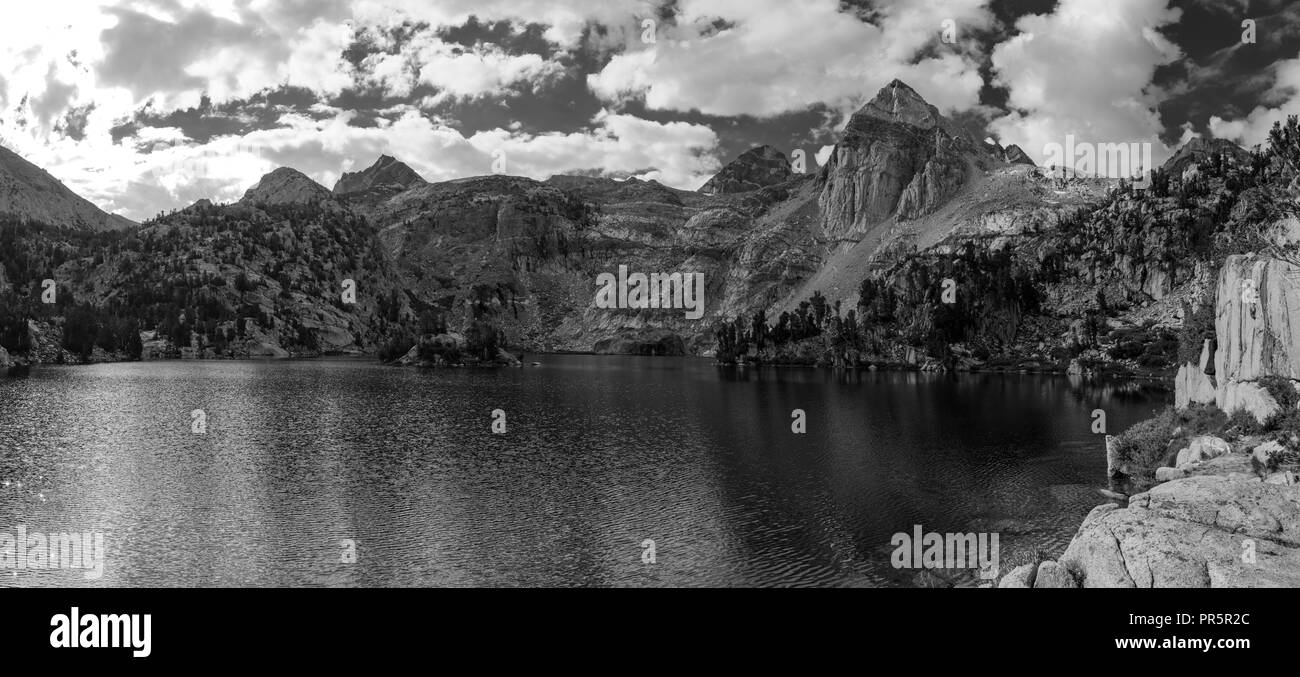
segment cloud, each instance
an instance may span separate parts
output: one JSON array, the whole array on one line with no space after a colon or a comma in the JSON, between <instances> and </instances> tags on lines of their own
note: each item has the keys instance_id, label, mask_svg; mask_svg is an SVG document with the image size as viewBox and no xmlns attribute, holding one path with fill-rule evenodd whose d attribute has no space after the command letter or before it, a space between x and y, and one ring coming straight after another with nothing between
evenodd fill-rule
<instances>
[{"instance_id":1,"label":"cloud","mask_svg":"<svg viewBox=\"0 0 1300 677\"><path fill-rule=\"evenodd\" d=\"M104 10L117 21L101 34L104 56L96 67L101 85L127 88L139 102L150 100L160 111L196 106L203 95L217 103L246 98L262 90L290 84L324 94L336 94L352 83L348 64L340 58L352 35L344 24L319 16L312 18L304 12L257 13L251 10L239 11L234 19L211 12L207 6L176 10L172 16L119 7Z\"/></svg>"},{"instance_id":2,"label":"cloud","mask_svg":"<svg viewBox=\"0 0 1300 677\"><path fill-rule=\"evenodd\" d=\"M567 134L556 133L533 135L500 129L478 133L469 139L469 143L489 158L495 149L504 150L507 161L507 173L543 178L580 169L598 169L608 175L635 175L645 180L654 179L669 185L690 189L697 189L720 168L710 154L717 148L717 135L707 126L679 122L661 123L606 110L596 115L591 129Z\"/></svg>"},{"instance_id":3,"label":"cloud","mask_svg":"<svg viewBox=\"0 0 1300 677\"><path fill-rule=\"evenodd\" d=\"M961 31L987 27L994 21L983 0L908 3L887 1L878 8L879 20L874 25L843 9L837 0L809 0L797 3L773 0L681 0L673 24L660 26L653 45L628 44L628 51L615 55L600 72L588 76L589 87L602 99L615 103L638 97L654 110L693 111L719 116L749 115L764 118L807 109L819 103L839 108L856 107L895 77L907 81L943 111L976 107L982 82L978 60L960 45L945 45L938 42L944 20L952 20Z\"/></svg>"},{"instance_id":4,"label":"cloud","mask_svg":"<svg viewBox=\"0 0 1300 677\"><path fill-rule=\"evenodd\" d=\"M1216 116L1211 117L1209 123L1210 130L1214 137L1229 139L1247 147L1265 143L1274 121L1284 121L1288 115L1300 114L1300 57L1279 62L1272 67L1273 83L1264 96L1265 104L1257 106L1245 117L1233 120L1226 120Z\"/></svg>"},{"instance_id":5,"label":"cloud","mask_svg":"<svg viewBox=\"0 0 1300 677\"><path fill-rule=\"evenodd\" d=\"M563 49L572 49L578 46L586 29L593 24L608 26L639 26L637 18L657 15L658 1L651 0L436 0L357 0L353 12L355 21L362 25L391 26L406 22L425 23L434 26L456 26L465 24L472 16L486 22L507 21L545 25L545 38Z\"/></svg>"},{"instance_id":6,"label":"cloud","mask_svg":"<svg viewBox=\"0 0 1300 677\"><path fill-rule=\"evenodd\" d=\"M450 100L506 96L524 85L536 87L562 75L565 67L538 54L509 54L499 46L480 43L468 49L440 39L433 29L424 29L408 37L394 53L379 51L369 55L362 61L362 78L382 88L387 96L397 98L408 97L417 85L424 84L436 88L437 92L425 105L434 106ZM381 34L369 34L372 43L383 45L387 38Z\"/></svg>"},{"instance_id":7,"label":"cloud","mask_svg":"<svg viewBox=\"0 0 1300 677\"><path fill-rule=\"evenodd\" d=\"M1074 135L1078 141L1097 144L1147 141L1158 138L1163 126L1155 109L1156 93L1149 87L1157 67L1177 60L1182 52L1157 30L1179 20L1180 10L1166 8L1166 0L1062 0L1051 14L1022 16L1015 25L1019 33L996 47L991 57L996 84L1008 89L1011 112L990 122L990 128L1003 144L1017 144L1038 163L1045 161L1044 147L1050 143L1065 144L1067 135ZM1160 164L1172 151L1156 142L1152 147L1153 163Z\"/></svg>"}]
</instances>

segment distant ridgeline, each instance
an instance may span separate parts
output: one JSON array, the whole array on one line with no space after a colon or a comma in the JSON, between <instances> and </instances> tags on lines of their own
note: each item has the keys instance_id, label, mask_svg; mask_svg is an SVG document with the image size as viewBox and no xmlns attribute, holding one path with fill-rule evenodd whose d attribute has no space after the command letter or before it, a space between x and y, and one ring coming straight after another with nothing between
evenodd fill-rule
<instances>
[{"instance_id":1,"label":"distant ridgeline","mask_svg":"<svg viewBox=\"0 0 1300 677\"><path fill-rule=\"evenodd\" d=\"M387 155L368 169L346 173L332 192L291 168L275 169L234 204L197 203L138 225L117 219L102 233L84 223L109 224L50 177L12 155L0 155L17 187L0 228L0 362L72 362L169 357L284 357L296 355L365 354L404 364L517 363L512 350L714 355L724 363L741 362L1168 373L1212 334L1214 277L1228 255L1275 247L1277 225L1288 215L1300 144L1294 120L1276 129L1266 151L1247 152L1228 142L1193 140L1152 176L1150 188L1140 191L1125 181L1062 177L1032 164L1020 149L977 139L943 116L906 85L895 80L852 117L838 143L796 163L771 146L744 152L698 191L677 190L654 181L559 175L543 181L499 174L432 183ZM669 304L639 303L641 278L674 281ZM49 188L44 202L21 187Z\"/></svg>"}]
</instances>

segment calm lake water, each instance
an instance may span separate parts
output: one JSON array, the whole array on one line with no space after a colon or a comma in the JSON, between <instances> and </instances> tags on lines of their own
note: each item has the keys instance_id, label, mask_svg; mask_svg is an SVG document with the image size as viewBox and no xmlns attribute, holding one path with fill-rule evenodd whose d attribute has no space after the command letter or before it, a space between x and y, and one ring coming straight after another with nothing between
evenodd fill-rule
<instances>
[{"instance_id":1,"label":"calm lake water","mask_svg":"<svg viewBox=\"0 0 1300 677\"><path fill-rule=\"evenodd\" d=\"M346 360L275 362L173 362L42 368L25 379L0 379L0 482L0 532L102 532L108 550L102 579L86 580L79 571L0 570L0 586L893 586L918 584L916 572L890 566L890 537L920 524L929 532L997 531L1004 563L1013 552L1038 548L1059 556L1104 486L1104 443L1091 429L1093 409L1104 409L1112 434L1154 412L1173 396L1132 386L1086 386L1063 377L722 369L702 359L544 355L540 368L417 371ZM192 434L191 410L207 412L207 434ZM807 412L807 434L791 433L793 409ZM493 434L493 410L506 412L506 434ZM644 540L654 540L655 563L642 563ZM348 538L356 544L356 563L343 562Z\"/></svg>"}]
</instances>

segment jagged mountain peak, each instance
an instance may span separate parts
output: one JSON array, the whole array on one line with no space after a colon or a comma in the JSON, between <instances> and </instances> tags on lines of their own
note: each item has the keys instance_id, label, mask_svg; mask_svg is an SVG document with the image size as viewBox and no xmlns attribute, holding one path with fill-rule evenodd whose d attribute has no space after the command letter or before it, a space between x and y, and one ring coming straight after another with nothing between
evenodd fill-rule
<instances>
[{"instance_id":1,"label":"jagged mountain peak","mask_svg":"<svg viewBox=\"0 0 1300 677\"><path fill-rule=\"evenodd\" d=\"M331 199L333 195L330 191L299 171L288 167L281 167L263 176L258 184L248 190L241 201L243 203L262 203L270 205L291 204L302 204Z\"/></svg>"},{"instance_id":2,"label":"jagged mountain peak","mask_svg":"<svg viewBox=\"0 0 1300 677\"><path fill-rule=\"evenodd\" d=\"M112 230L132 227L138 225L122 217L108 214L75 193L50 174L7 148L0 146L0 213L26 217L53 225L94 230Z\"/></svg>"},{"instance_id":3,"label":"jagged mountain peak","mask_svg":"<svg viewBox=\"0 0 1300 677\"><path fill-rule=\"evenodd\" d=\"M858 111L857 115L863 115L891 121L904 123L927 129L938 126L948 128L952 123L942 116L937 108L927 102L924 98L908 85L900 80L895 79L879 91L874 98Z\"/></svg>"},{"instance_id":4,"label":"jagged mountain peak","mask_svg":"<svg viewBox=\"0 0 1300 677\"><path fill-rule=\"evenodd\" d=\"M386 154L380 156L374 164L363 171L345 173L336 184L333 191L335 195L343 195L361 192L380 187L388 187L403 189L427 183L420 175L408 166L395 158Z\"/></svg>"},{"instance_id":5,"label":"jagged mountain peak","mask_svg":"<svg viewBox=\"0 0 1300 677\"><path fill-rule=\"evenodd\" d=\"M746 192L785 182L793 178L789 160L785 154L770 145L761 145L746 151L729 163L700 189L700 193L711 195Z\"/></svg>"}]
</instances>

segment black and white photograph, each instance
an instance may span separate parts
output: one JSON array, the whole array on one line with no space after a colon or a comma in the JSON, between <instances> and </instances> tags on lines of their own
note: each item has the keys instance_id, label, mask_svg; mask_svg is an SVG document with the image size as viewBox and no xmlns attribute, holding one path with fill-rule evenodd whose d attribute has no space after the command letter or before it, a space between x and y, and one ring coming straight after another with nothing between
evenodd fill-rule
<instances>
[{"instance_id":1,"label":"black and white photograph","mask_svg":"<svg viewBox=\"0 0 1300 677\"><path fill-rule=\"evenodd\" d=\"M1111 655L1253 656L1281 626L1249 608L1261 589L1300 588L1300 4L1273 0L74 0L7 4L0 25L0 589L6 619L51 656L175 657L183 624L152 603L241 603L229 613L262 624L248 604L300 592L323 609L385 597L433 608L454 591L477 590L859 588L882 625L910 600L994 620L968 631L998 638L1026 615L1089 608L1090 648ZM1085 588L1174 588L1177 594L1085 592Z\"/></svg>"}]
</instances>

